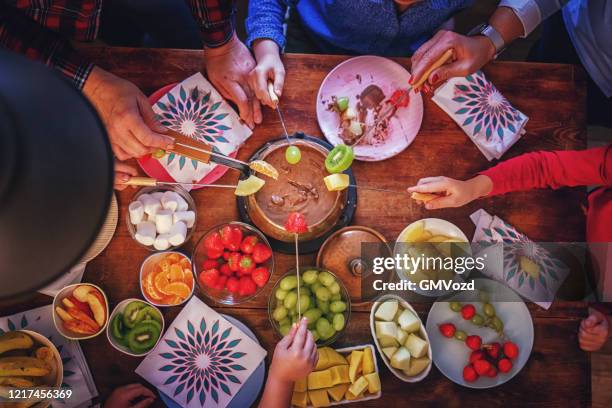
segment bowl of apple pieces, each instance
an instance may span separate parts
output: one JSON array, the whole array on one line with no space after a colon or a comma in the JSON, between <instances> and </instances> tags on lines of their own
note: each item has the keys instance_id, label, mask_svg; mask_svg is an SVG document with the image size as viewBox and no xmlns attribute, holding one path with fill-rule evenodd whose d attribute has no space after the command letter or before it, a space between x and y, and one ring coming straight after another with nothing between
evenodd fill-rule
<instances>
[{"instance_id":1,"label":"bowl of apple pieces","mask_svg":"<svg viewBox=\"0 0 612 408\"><path fill-rule=\"evenodd\" d=\"M87 283L69 285L56 294L53 303L53 320L56 328L61 335L72 340L82 340L95 337L104 331L108 321L109 311L107 298L102 289L95 285Z\"/></svg>"}]
</instances>

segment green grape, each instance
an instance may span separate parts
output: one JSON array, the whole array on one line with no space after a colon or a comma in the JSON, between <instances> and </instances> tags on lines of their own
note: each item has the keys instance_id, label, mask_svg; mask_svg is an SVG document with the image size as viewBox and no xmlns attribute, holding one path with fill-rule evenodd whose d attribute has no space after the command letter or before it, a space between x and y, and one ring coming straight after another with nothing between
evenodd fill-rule
<instances>
[{"instance_id":1,"label":"green grape","mask_svg":"<svg viewBox=\"0 0 612 408\"><path fill-rule=\"evenodd\" d=\"M308 319L308 324L309 328L313 328L316 324L316 321L322 316L322 312L321 310L317 308L307 310L302 315Z\"/></svg>"},{"instance_id":2,"label":"green grape","mask_svg":"<svg viewBox=\"0 0 612 408\"><path fill-rule=\"evenodd\" d=\"M485 303L483 307L483 311L486 316L488 317L492 317L496 315L496 312L494 306L489 303Z\"/></svg>"},{"instance_id":3,"label":"green grape","mask_svg":"<svg viewBox=\"0 0 612 408\"><path fill-rule=\"evenodd\" d=\"M462 341L465 341L466 337L467 339L467 335L464 331L460 330L457 330L454 335L455 339Z\"/></svg>"},{"instance_id":4,"label":"green grape","mask_svg":"<svg viewBox=\"0 0 612 408\"><path fill-rule=\"evenodd\" d=\"M345 318L343 314L339 313L335 315L334 316L332 322L333 328L337 331L339 331L343 329L345 325Z\"/></svg>"},{"instance_id":5,"label":"green grape","mask_svg":"<svg viewBox=\"0 0 612 408\"><path fill-rule=\"evenodd\" d=\"M296 276L288 276L283 278L280 282L280 288L286 291L288 291L297 287L298 283L297 278Z\"/></svg>"},{"instance_id":6,"label":"green grape","mask_svg":"<svg viewBox=\"0 0 612 408\"><path fill-rule=\"evenodd\" d=\"M324 287L321 287L316 290L315 294L318 300L325 301L325 302L329 301L329 300L331 296L330 290Z\"/></svg>"},{"instance_id":7,"label":"green grape","mask_svg":"<svg viewBox=\"0 0 612 408\"><path fill-rule=\"evenodd\" d=\"M282 325L284 326L280 326L279 330L281 335L284 336L286 336L289 332L291 329L291 325Z\"/></svg>"},{"instance_id":8,"label":"green grape","mask_svg":"<svg viewBox=\"0 0 612 408\"><path fill-rule=\"evenodd\" d=\"M332 329L332 327L330 323L327 319L323 318L319 318L316 323L316 330L319 334L321 338L326 339L328 334Z\"/></svg>"},{"instance_id":9,"label":"green grape","mask_svg":"<svg viewBox=\"0 0 612 408\"><path fill-rule=\"evenodd\" d=\"M287 293L287 291L283 290L279 288L279 289L276 290L275 295L276 299L280 301L284 299L286 297Z\"/></svg>"},{"instance_id":10,"label":"green grape","mask_svg":"<svg viewBox=\"0 0 612 408\"><path fill-rule=\"evenodd\" d=\"M301 286L300 289L300 295L305 295L309 296L311 295L311 291L309 287L307 286Z\"/></svg>"},{"instance_id":11,"label":"green grape","mask_svg":"<svg viewBox=\"0 0 612 408\"><path fill-rule=\"evenodd\" d=\"M285 318L281 320L278 322L279 326L291 325L291 319L290 321L289 317L285 317Z\"/></svg>"},{"instance_id":12,"label":"green grape","mask_svg":"<svg viewBox=\"0 0 612 408\"><path fill-rule=\"evenodd\" d=\"M297 303L297 293L293 291L289 292L283 301L283 305L288 309L294 309Z\"/></svg>"},{"instance_id":13,"label":"green grape","mask_svg":"<svg viewBox=\"0 0 612 408\"><path fill-rule=\"evenodd\" d=\"M305 272L304 272L302 276L302 280L307 284L310 285L316 282L318 278L318 271L316 270L309 270Z\"/></svg>"},{"instance_id":14,"label":"green grape","mask_svg":"<svg viewBox=\"0 0 612 408\"><path fill-rule=\"evenodd\" d=\"M454 302L450 302L449 305L450 309L454 311L455 312L460 312L462 307L462 305L460 302L452 301Z\"/></svg>"},{"instance_id":15,"label":"green grape","mask_svg":"<svg viewBox=\"0 0 612 408\"><path fill-rule=\"evenodd\" d=\"M340 293L335 293L337 294L333 294L330 298L330 301L335 301L342 300L342 297Z\"/></svg>"},{"instance_id":16,"label":"green grape","mask_svg":"<svg viewBox=\"0 0 612 408\"><path fill-rule=\"evenodd\" d=\"M155 149L151 154L151 156L158 159L162 158L166 155L166 151L163 149Z\"/></svg>"},{"instance_id":17,"label":"green grape","mask_svg":"<svg viewBox=\"0 0 612 408\"><path fill-rule=\"evenodd\" d=\"M331 312L336 313L341 313L345 311L347 307L346 303L341 301L334 301L333 303L332 301L329 308Z\"/></svg>"},{"instance_id":18,"label":"green grape","mask_svg":"<svg viewBox=\"0 0 612 408\"><path fill-rule=\"evenodd\" d=\"M328 272L324 271L319 273L318 279L320 283L327 287L329 287L333 284L337 282L336 281L333 275Z\"/></svg>"},{"instance_id":19,"label":"green grape","mask_svg":"<svg viewBox=\"0 0 612 408\"><path fill-rule=\"evenodd\" d=\"M282 306L278 306L273 312L273 314L272 316L274 320L279 321L279 322L287 317L287 312L288 314L287 308L286 308Z\"/></svg>"},{"instance_id":20,"label":"green grape","mask_svg":"<svg viewBox=\"0 0 612 408\"><path fill-rule=\"evenodd\" d=\"M328 313L329 311L329 302L327 301L323 301L319 299L317 299L317 302L316 302L319 309L324 313Z\"/></svg>"},{"instance_id":21,"label":"green grape","mask_svg":"<svg viewBox=\"0 0 612 408\"><path fill-rule=\"evenodd\" d=\"M311 331L313 338L315 342L319 340L320 338L319 334L316 332L317 331L312 329L309 331Z\"/></svg>"},{"instance_id":22,"label":"green grape","mask_svg":"<svg viewBox=\"0 0 612 408\"><path fill-rule=\"evenodd\" d=\"M484 320L483 316L477 314L473 316L471 320L472 323L478 326L482 326L484 324Z\"/></svg>"},{"instance_id":23,"label":"green grape","mask_svg":"<svg viewBox=\"0 0 612 408\"><path fill-rule=\"evenodd\" d=\"M296 146L292 145L288 147L287 148L285 152L285 158L288 163L294 165L300 162L301 158L301 152L299 148Z\"/></svg>"},{"instance_id":24,"label":"green grape","mask_svg":"<svg viewBox=\"0 0 612 408\"><path fill-rule=\"evenodd\" d=\"M307 310L310 306L310 298L309 296L304 294L300 294L300 310L303 312Z\"/></svg>"},{"instance_id":25,"label":"green grape","mask_svg":"<svg viewBox=\"0 0 612 408\"><path fill-rule=\"evenodd\" d=\"M339 294L341 290L341 288L337 281L335 282L328 287L328 288L333 295Z\"/></svg>"},{"instance_id":26,"label":"green grape","mask_svg":"<svg viewBox=\"0 0 612 408\"><path fill-rule=\"evenodd\" d=\"M504 325L502 320L497 316L496 316L492 318L491 324L492 328L496 331L498 332L502 332L504 328Z\"/></svg>"}]
</instances>

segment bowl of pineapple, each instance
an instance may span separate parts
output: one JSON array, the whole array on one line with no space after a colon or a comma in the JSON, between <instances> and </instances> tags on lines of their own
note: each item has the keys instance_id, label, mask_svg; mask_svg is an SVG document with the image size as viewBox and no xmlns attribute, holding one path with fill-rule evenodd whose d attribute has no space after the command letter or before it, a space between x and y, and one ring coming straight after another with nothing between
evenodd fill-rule
<instances>
[{"instance_id":1,"label":"bowl of pineapple","mask_svg":"<svg viewBox=\"0 0 612 408\"><path fill-rule=\"evenodd\" d=\"M430 372L432 363L432 351L428 335L418 315L410 304L397 295L383 295L373 305L370 316L370 327L377 348L382 359L392 373L401 380L407 382L418 382L425 378Z\"/></svg>"},{"instance_id":2,"label":"bowl of pineapple","mask_svg":"<svg viewBox=\"0 0 612 408\"><path fill-rule=\"evenodd\" d=\"M381 384L378 365L373 345L368 344L364 345L337 349L327 347L318 348L319 357L316 367L308 376L295 382L291 405L299 407L317 407L330 406L376 399L381 397Z\"/></svg>"}]
</instances>

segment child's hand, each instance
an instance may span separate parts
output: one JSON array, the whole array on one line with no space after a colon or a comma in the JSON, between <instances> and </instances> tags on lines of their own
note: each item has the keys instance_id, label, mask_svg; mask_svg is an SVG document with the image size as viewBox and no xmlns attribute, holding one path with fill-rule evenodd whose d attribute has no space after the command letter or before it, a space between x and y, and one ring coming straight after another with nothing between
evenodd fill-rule
<instances>
[{"instance_id":1,"label":"child's hand","mask_svg":"<svg viewBox=\"0 0 612 408\"><path fill-rule=\"evenodd\" d=\"M260 102L272 108L276 107L270 96L268 89L268 82L273 82L275 94L280 98L283 89L285 74L285 70L282 62L280 58L278 45L274 41L267 39L256 40L253 46L253 50L256 57L257 65L248 75L249 84L255 93Z\"/></svg>"},{"instance_id":2,"label":"child's hand","mask_svg":"<svg viewBox=\"0 0 612 408\"><path fill-rule=\"evenodd\" d=\"M114 167L115 171L114 184L114 188L117 190L123 190L128 186L125 184L132 176L136 176L138 174L136 169L132 166L116 161Z\"/></svg>"},{"instance_id":3,"label":"child's hand","mask_svg":"<svg viewBox=\"0 0 612 408\"><path fill-rule=\"evenodd\" d=\"M492 188L492 183L489 177L483 175L479 175L467 181L462 181L440 176L423 178L419 180L416 186L407 188L409 192L430 193L441 195L439 197L425 203L426 209L437 209L451 207L459 207L488 194Z\"/></svg>"},{"instance_id":4,"label":"child's hand","mask_svg":"<svg viewBox=\"0 0 612 408\"><path fill-rule=\"evenodd\" d=\"M597 351L604 345L609 335L609 323L607 317L602 313L593 309L589 309L589 316L581 321L579 332L579 340L580 348L585 351Z\"/></svg>"},{"instance_id":5,"label":"child's hand","mask_svg":"<svg viewBox=\"0 0 612 408\"><path fill-rule=\"evenodd\" d=\"M318 358L317 348L313 336L307 329L307 319L303 317L297 326L294 325L291 330L276 346L270 370L270 376L274 376L279 382L294 382L307 376L315 368Z\"/></svg>"},{"instance_id":6,"label":"child's hand","mask_svg":"<svg viewBox=\"0 0 612 408\"><path fill-rule=\"evenodd\" d=\"M155 394L147 388L139 384L129 384L115 389L111 394L105 403L104 408L144 408L150 406L155 399ZM141 400L136 403L132 402L138 399Z\"/></svg>"}]
</instances>

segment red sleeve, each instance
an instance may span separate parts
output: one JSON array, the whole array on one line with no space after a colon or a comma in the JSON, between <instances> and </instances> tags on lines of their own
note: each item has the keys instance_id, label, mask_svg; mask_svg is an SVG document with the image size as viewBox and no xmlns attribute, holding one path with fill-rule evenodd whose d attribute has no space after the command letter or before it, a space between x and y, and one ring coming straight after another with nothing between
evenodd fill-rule
<instances>
[{"instance_id":1,"label":"red sleeve","mask_svg":"<svg viewBox=\"0 0 612 408\"><path fill-rule=\"evenodd\" d=\"M192 12L200 28L204 45L210 48L218 47L228 42L231 38L235 30L236 0L189 0Z\"/></svg>"},{"instance_id":2,"label":"red sleeve","mask_svg":"<svg viewBox=\"0 0 612 408\"><path fill-rule=\"evenodd\" d=\"M547 151L528 153L500 163L493 167L479 173L487 176L493 181L493 189L489 195L496 195L514 191L520 191L538 188L548 188L557 189L563 187L594 185L610 186L612 182L612 144L607 146L578 151Z\"/></svg>"}]
</instances>

